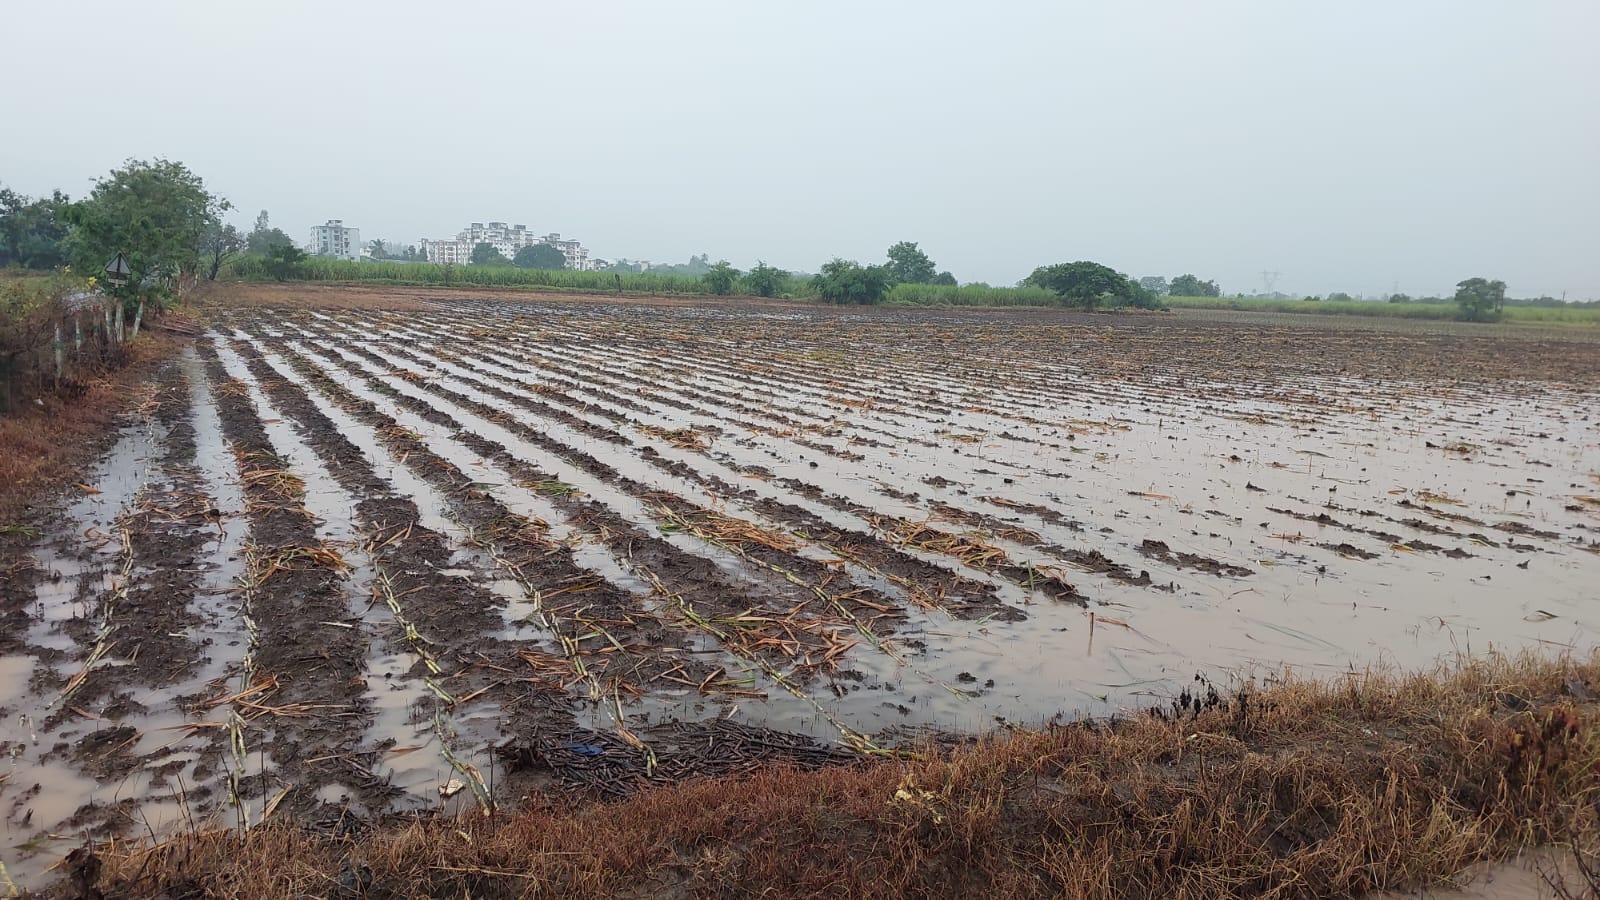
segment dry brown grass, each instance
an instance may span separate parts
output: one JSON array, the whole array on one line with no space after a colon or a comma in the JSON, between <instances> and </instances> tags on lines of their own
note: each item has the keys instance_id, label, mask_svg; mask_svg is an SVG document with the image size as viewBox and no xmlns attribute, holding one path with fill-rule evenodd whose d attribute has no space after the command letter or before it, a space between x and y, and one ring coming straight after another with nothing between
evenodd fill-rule
<instances>
[{"instance_id":1,"label":"dry brown grass","mask_svg":"<svg viewBox=\"0 0 1600 900\"><path fill-rule=\"evenodd\" d=\"M1599 657L1580 661L1494 657L1428 676L1358 675L1322 683L1295 681L1175 719L1142 715L1118 724L1019 732L959 749L814 772L774 768L734 780L684 783L607 805L573 808L533 799L519 812L492 818L426 821L345 840L284 828L185 835L153 849L129 845L101 849L100 887L110 896L423 896L988 895L1100 897L1357 896L1380 889L1438 883L1476 861L1501 858L1524 846L1553 842L1593 824L1600 752Z\"/></svg>"},{"instance_id":2,"label":"dry brown grass","mask_svg":"<svg viewBox=\"0 0 1600 900\"><path fill-rule=\"evenodd\" d=\"M83 471L103 449L102 441L119 417L143 399L139 388L159 363L171 357L183 343L182 339L150 329L127 346L128 366L83 383L81 392L71 396L45 395L22 405L12 414L0 417L0 528L19 527L27 521L29 509L43 500L51 492L81 480Z\"/></svg>"}]
</instances>

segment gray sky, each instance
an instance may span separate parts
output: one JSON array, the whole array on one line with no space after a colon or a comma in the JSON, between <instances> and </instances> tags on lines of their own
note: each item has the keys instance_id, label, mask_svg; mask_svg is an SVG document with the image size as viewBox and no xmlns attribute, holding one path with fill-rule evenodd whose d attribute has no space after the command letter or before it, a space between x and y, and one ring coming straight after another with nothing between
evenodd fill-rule
<instances>
[{"instance_id":1,"label":"gray sky","mask_svg":"<svg viewBox=\"0 0 1600 900\"><path fill-rule=\"evenodd\" d=\"M273 3L15 0L5 10L0 76L10 86L0 180L31 195L57 186L76 196L126 157L181 159L240 207L243 225L261 208L299 240L310 224L341 217L371 238L447 237L470 221L506 220L579 238L597 254L682 262L692 253L812 270L832 255L876 261L891 241L914 240L960 279L1010 284L1039 264L1090 258L1135 275L1193 272L1230 290L1259 288L1261 269L1282 270L1281 291L1441 293L1472 274L1506 279L1512 294L1600 298L1600 7L1594 0L1352 0L1343 3L1104 0L1097 3L916 0L570 0L566 3L279 0Z\"/></svg>"}]
</instances>

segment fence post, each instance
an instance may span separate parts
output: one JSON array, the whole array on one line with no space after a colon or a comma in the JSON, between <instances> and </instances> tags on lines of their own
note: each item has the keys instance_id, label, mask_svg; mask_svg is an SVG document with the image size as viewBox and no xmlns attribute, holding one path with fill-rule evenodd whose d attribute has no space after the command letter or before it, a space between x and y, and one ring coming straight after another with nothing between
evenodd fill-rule
<instances>
[{"instance_id":1,"label":"fence post","mask_svg":"<svg viewBox=\"0 0 1600 900\"><path fill-rule=\"evenodd\" d=\"M73 320L75 347L75 356L81 355L81 351L83 340L81 321L79 314L75 312Z\"/></svg>"},{"instance_id":2,"label":"fence post","mask_svg":"<svg viewBox=\"0 0 1600 900\"><path fill-rule=\"evenodd\" d=\"M114 328L116 344L120 346L125 340L124 323L125 319L124 308L124 304L119 302L116 307Z\"/></svg>"},{"instance_id":3,"label":"fence post","mask_svg":"<svg viewBox=\"0 0 1600 900\"><path fill-rule=\"evenodd\" d=\"M145 298L141 297L138 309L134 319L133 325L130 339L136 339L138 335L142 319L145 309Z\"/></svg>"},{"instance_id":4,"label":"fence post","mask_svg":"<svg viewBox=\"0 0 1600 900\"><path fill-rule=\"evenodd\" d=\"M64 358L64 345L61 324L58 320L54 325L54 351L55 373L55 387L59 390L63 378Z\"/></svg>"},{"instance_id":5,"label":"fence post","mask_svg":"<svg viewBox=\"0 0 1600 900\"><path fill-rule=\"evenodd\" d=\"M104 343L107 350L114 346L114 340L112 332L113 315L112 310L112 304L116 301L112 300L107 303L103 309L104 315L104 330L105 334Z\"/></svg>"}]
</instances>

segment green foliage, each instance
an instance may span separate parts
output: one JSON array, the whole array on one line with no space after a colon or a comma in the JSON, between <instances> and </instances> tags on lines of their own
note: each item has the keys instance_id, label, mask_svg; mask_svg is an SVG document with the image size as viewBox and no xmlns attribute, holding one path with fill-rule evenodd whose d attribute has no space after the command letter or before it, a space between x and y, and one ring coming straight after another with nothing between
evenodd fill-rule
<instances>
[{"instance_id":1,"label":"green foliage","mask_svg":"<svg viewBox=\"0 0 1600 900\"><path fill-rule=\"evenodd\" d=\"M538 243L518 248L512 263L519 268L548 270L565 268L566 262L565 255L557 248L549 244Z\"/></svg>"},{"instance_id":2,"label":"green foliage","mask_svg":"<svg viewBox=\"0 0 1600 900\"><path fill-rule=\"evenodd\" d=\"M303 267L308 258L307 253L292 243L272 245L265 257L266 271L279 282L301 275Z\"/></svg>"},{"instance_id":3,"label":"green foliage","mask_svg":"<svg viewBox=\"0 0 1600 900\"><path fill-rule=\"evenodd\" d=\"M512 264L511 260L506 259L495 247L487 243L478 243L474 247L469 259L469 264L477 266L508 266Z\"/></svg>"},{"instance_id":4,"label":"green foliage","mask_svg":"<svg viewBox=\"0 0 1600 900\"><path fill-rule=\"evenodd\" d=\"M789 278L787 271L767 265L764 261L761 261L745 275L745 290L754 296L770 298L781 295Z\"/></svg>"},{"instance_id":5,"label":"green foliage","mask_svg":"<svg viewBox=\"0 0 1600 900\"><path fill-rule=\"evenodd\" d=\"M702 277L708 291L714 295L723 296L731 294L740 276L739 271L731 266L727 260L721 260L710 268L708 272Z\"/></svg>"},{"instance_id":6,"label":"green foliage","mask_svg":"<svg viewBox=\"0 0 1600 900\"><path fill-rule=\"evenodd\" d=\"M887 268L897 283L933 283L937 276L936 265L928 255L919 249L917 243L902 241L889 247L887 253L888 260Z\"/></svg>"},{"instance_id":7,"label":"green foliage","mask_svg":"<svg viewBox=\"0 0 1600 900\"><path fill-rule=\"evenodd\" d=\"M855 262L836 258L822 266L821 272L813 278L812 284L818 295L828 302L842 304L877 304L893 285L893 275L886 266L862 266Z\"/></svg>"},{"instance_id":8,"label":"green foliage","mask_svg":"<svg viewBox=\"0 0 1600 900\"><path fill-rule=\"evenodd\" d=\"M201 242L201 251L209 280L215 280L225 262L242 251L246 243L246 238L235 226L218 221L214 221L208 225Z\"/></svg>"},{"instance_id":9,"label":"green foliage","mask_svg":"<svg viewBox=\"0 0 1600 900\"><path fill-rule=\"evenodd\" d=\"M388 261L350 261L326 258L312 258L305 261L291 277L311 281L427 285L465 284L498 287L542 289L578 292L617 293L617 278L621 279L621 289L628 292L663 294L705 294L702 278L647 274L586 271L523 269L512 266L455 266L425 263L411 264ZM262 257L248 256L233 261L230 269L234 276L246 279L275 278Z\"/></svg>"},{"instance_id":10,"label":"green foliage","mask_svg":"<svg viewBox=\"0 0 1600 900\"><path fill-rule=\"evenodd\" d=\"M63 265L67 260L63 244L68 228L66 213L71 201L66 195L56 190L47 198L32 199L0 186L0 266L11 265L34 269L52 269Z\"/></svg>"},{"instance_id":11,"label":"green foliage","mask_svg":"<svg viewBox=\"0 0 1600 900\"><path fill-rule=\"evenodd\" d=\"M943 286L956 286L958 283L956 278L948 271L942 271L932 280L931 284Z\"/></svg>"},{"instance_id":12,"label":"green foliage","mask_svg":"<svg viewBox=\"0 0 1600 900\"><path fill-rule=\"evenodd\" d=\"M1185 274L1172 279L1167 292L1170 296L1193 297L1220 297L1221 292L1220 288L1215 281L1203 281L1191 274Z\"/></svg>"},{"instance_id":13,"label":"green foliage","mask_svg":"<svg viewBox=\"0 0 1600 900\"><path fill-rule=\"evenodd\" d=\"M1459 310L1459 318L1466 321L1481 322L1498 321L1502 316L1504 306L1506 285L1503 281L1486 279L1481 277L1473 277L1458 283L1454 298Z\"/></svg>"},{"instance_id":14,"label":"green foliage","mask_svg":"<svg viewBox=\"0 0 1600 900\"><path fill-rule=\"evenodd\" d=\"M1039 267L1024 280L1024 285L1048 289L1069 303L1091 309L1101 304L1116 305L1136 302L1136 287L1129 279L1109 267L1090 261L1079 261Z\"/></svg>"},{"instance_id":15,"label":"green foliage","mask_svg":"<svg viewBox=\"0 0 1600 900\"><path fill-rule=\"evenodd\" d=\"M1169 292L1169 285L1166 277L1156 276L1146 276L1139 279L1138 284L1140 287L1155 296L1166 296Z\"/></svg>"},{"instance_id":16,"label":"green foliage","mask_svg":"<svg viewBox=\"0 0 1600 900\"><path fill-rule=\"evenodd\" d=\"M284 232L270 225L269 214L265 209L258 214L253 228L246 239L246 252L257 256L267 256L273 247L281 245L293 245L294 241Z\"/></svg>"},{"instance_id":17,"label":"green foliage","mask_svg":"<svg viewBox=\"0 0 1600 900\"><path fill-rule=\"evenodd\" d=\"M129 160L124 167L97 181L88 198L69 207L68 217L72 225L66 243L70 260L79 271L97 273L119 253L125 254L130 270L130 283L121 293L163 296L167 293L166 281L175 275L199 270L202 238L230 205L206 190L203 180L181 163L158 159L151 161Z\"/></svg>"},{"instance_id":18,"label":"green foliage","mask_svg":"<svg viewBox=\"0 0 1600 900\"><path fill-rule=\"evenodd\" d=\"M897 284L887 294L884 303L892 305L931 306L1016 307L1059 307L1063 305L1062 299L1052 291L1035 286L1005 287L998 288L980 284L960 286L914 284Z\"/></svg>"}]
</instances>

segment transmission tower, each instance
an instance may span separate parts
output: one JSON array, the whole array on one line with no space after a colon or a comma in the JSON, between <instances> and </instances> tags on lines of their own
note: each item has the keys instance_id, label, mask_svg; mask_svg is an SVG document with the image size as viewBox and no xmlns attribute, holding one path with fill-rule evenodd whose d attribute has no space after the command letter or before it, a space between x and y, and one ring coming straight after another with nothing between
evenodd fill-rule
<instances>
[{"instance_id":1,"label":"transmission tower","mask_svg":"<svg viewBox=\"0 0 1600 900\"><path fill-rule=\"evenodd\" d=\"M1275 285L1282 274L1281 272L1264 270L1260 273L1263 280L1264 289L1263 293L1269 294L1273 293Z\"/></svg>"}]
</instances>

